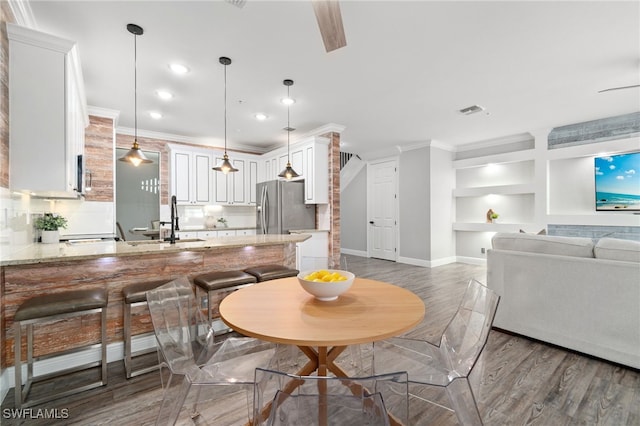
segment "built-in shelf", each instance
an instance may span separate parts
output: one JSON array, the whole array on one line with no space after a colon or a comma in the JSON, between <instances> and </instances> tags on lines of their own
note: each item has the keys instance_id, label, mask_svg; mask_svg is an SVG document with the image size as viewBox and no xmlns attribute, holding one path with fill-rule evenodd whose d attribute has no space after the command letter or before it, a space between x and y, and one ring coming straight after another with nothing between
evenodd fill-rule
<instances>
[{"instance_id":1,"label":"built-in shelf","mask_svg":"<svg viewBox=\"0 0 640 426\"><path fill-rule=\"evenodd\" d=\"M481 232L519 232L520 229L527 230L539 227L538 225L527 223L481 223L459 222L453 223L453 229L456 231Z\"/></svg>"},{"instance_id":2,"label":"built-in shelf","mask_svg":"<svg viewBox=\"0 0 640 426\"><path fill-rule=\"evenodd\" d=\"M527 161L533 159L535 151L534 149L528 149L517 151L504 153L457 160L453 161L453 165L454 169L460 169L485 166L488 164L497 164Z\"/></svg>"},{"instance_id":3,"label":"built-in shelf","mask_svg":"<svg viewBox=\"0 0 640 426\"><path fill-rule=\"evenodd\" d=\"M516 184L514 185L507 185L489 186L465 188L456 188L453 192L454 197L470 197L481 196L491 194L507 195L524 194L533 194L535 191L535 184Z\"/></svg>"}]
</instances>

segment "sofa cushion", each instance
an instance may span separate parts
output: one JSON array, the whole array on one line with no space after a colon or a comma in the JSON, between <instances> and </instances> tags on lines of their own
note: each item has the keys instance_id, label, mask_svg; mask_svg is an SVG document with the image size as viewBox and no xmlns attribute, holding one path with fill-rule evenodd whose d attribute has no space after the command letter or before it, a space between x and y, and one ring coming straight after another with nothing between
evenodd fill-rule
<instances>
[{"instance_id":1,"label":"sofa cushion","mask_svg":"<svg viewBox=\"0 0 640 426\"><path fill-rule=\"evenodd\" d=\"M593 251L594 245L590 238L537 235L518 233L496 233L492 239L492 248L497 249L549 254L591 258L594 257Z\"/></svg>"},{"instance_id":2,"label":"sofa cushion","mask_svg":"<svg viewBox=\"0 0 640 426\"><path fill-rule=\"evenodd\" d=\"M596 258L640 263L640 242L636 241L610 238L601 238L594 247L594 254Z\"/></svg>"}]
</instances>

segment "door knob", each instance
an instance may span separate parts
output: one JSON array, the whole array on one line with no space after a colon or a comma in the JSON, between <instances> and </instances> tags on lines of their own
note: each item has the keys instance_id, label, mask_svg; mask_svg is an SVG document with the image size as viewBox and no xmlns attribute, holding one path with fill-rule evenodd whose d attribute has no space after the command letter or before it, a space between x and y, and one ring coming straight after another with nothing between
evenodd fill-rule
<instances>
[{"instance_id":1,"label":"door knob","mask_svg":"<svg viewBox=\"0 0 640 426\"><path fill-rule=\"evenodd\" d=\"M368 223L373 225L374 223L374 221L368 221L370 222Z\"/></svg>"}]
</instances>

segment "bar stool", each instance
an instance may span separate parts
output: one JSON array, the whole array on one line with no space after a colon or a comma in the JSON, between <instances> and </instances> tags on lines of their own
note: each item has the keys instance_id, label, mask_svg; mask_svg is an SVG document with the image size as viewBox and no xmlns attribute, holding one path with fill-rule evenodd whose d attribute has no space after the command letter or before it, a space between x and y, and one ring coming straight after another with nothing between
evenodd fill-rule
<instances>
[{"instance_id":1,"label":"bar stool","mask_svg":"<svg viewBox=\"0 0 640 426\"><path fill-rule=\"evenodd\" d=\"M144 349L132 352L132 334L131 330L132 312L133 307L147 305L146 300L146 292L156 288L168 282L170 280L158 280L154 281L138 283L124 287L122 291L124 304L123 315L124 355L125 370L127 379L158 369L158 364L138 369L133 368L132 358L156 351L156 347ZM150 332L139 334L141 336L154 335L153 329Z\"/></svg>"},{"instance_id":2,"label":"bar stool","mask_svg":"<svg viewBox=\"0 0 640 426\"><path fill-rule=\"evenodd\" d=\"M269 264L248 268L243 271L249 274L255 276L258 282L263 282L277 279L297 276L300 272L298 270L275 264ZM298 365L298 351L297 347L293 345L289 345L288 348L290 361L292 366Z\"/></svg>"},{"instance_id":3,"label":"bar stool","mask_svg":"<svg viewBox=\"0 0 640 426\"><path fill-rule=\"evenodd\" d=\"M108 293L106 289L85 289L37 296L26 301L18 308L14 317L15 353L15 400L16 408L34 405L53 400L107 384L107 360L106 351L107 337L106 333ZM78 315L91 314L101 312L101 360L68 368L57 372L33 377L33 361L49 358L62 353L44 355L39 357L33 358L33 325L53 321ZM60 392L51 393L47 396L35 400L27 401L27 397L33 383L47 379L61 376L68 373L93 367L101 365L101 380ZM22 340L21 331L22 325L26 325L27 339L27 380L23 389L22 383L21 346ZM88 348L84 346L64 351L64 354L70 354Z\"/></svg>"},{"instance_id":4,"label":"bar stool","mask_svg":"<svg viewBox=\"0 0 640 426\"><path fill-rule=\"evenodd\" d=\"M201 291L206 292L207 298L208 322L212 324L213 308L218 302L214 302L213 297L221 293L227 293L255 284L257 281L255 277L242 271L219 271L202 274L194 277L194 283L196 286L196 295ZM226 330L216 331L216 334L222 334L233 330L228 328ZM197 300L200 300L200 296L198 296Z\"/></svg>"},{"instance_id":5,"label":"bar stool","mask_svg":"<svg viewBox=\"0 0 640 426\"><path fill-rule=\"evenodd\" d=\"M277 279L289 277L294 277L298 275L299 271L296 269L289 268L281 265L269 264L267 265L257 266L248 268L243 271L246 273L252 275L260 282Z\"/></svg>"}]
</instances>

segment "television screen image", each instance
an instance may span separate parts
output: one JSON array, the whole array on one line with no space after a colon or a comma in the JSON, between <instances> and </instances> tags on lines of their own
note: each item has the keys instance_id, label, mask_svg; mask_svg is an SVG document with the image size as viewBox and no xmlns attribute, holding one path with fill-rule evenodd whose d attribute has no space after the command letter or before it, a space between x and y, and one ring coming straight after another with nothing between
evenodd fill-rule
<instances>
[{"instance_id":1,"label":"television screen image","mask_svg":"<svg viewBox=\"0 0 640 426\"><path fill-rule=\"evenodd\" d=\"M640 152L634 152L609 156L597 157L594 159L595 171L595 189L596 211L640 211Z\"/></svg>"}]
</instances>

